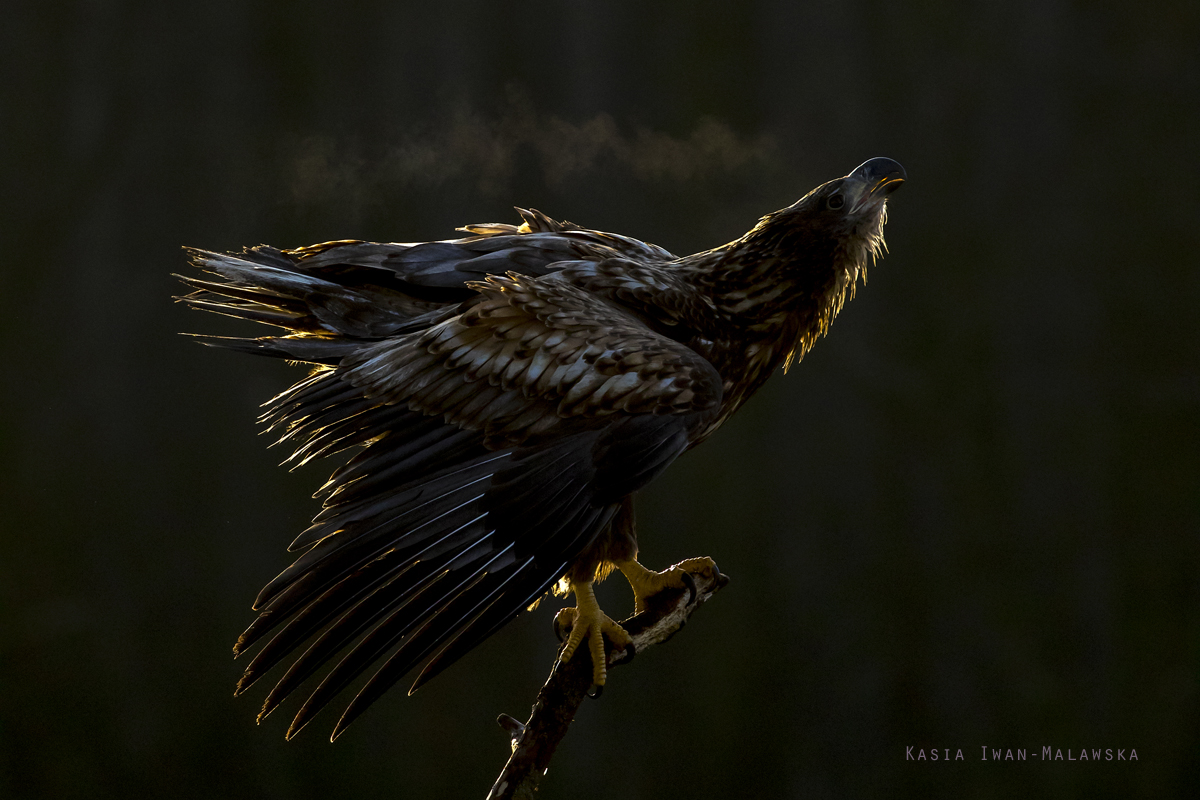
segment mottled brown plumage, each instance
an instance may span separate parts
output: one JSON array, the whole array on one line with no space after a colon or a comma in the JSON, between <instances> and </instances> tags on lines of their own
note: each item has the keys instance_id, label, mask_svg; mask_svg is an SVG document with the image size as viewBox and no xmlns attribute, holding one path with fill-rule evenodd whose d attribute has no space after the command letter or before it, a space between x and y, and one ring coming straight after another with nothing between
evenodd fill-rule
<instances>
[{"instance_id":1,"label":"mottled brown plumage","mask_svg":"<svg viewBox=\"0 0 1200 800\"><path fill-rule=\"evenodd\" d=\"M523 225L468 225L466 238L415 245L339 241L284 252L261 245L234 256L193 250L193 263L217 279L182 278L197 291L184 298L191 306L282 327L286 335L251 340L206 338L210 344L311 363L314 373L270 402L264 419L295 447L296 462L360 446L320 491L325 508L291 546L302 555L262 590L254 607L262 612L234 647L239 654L274 633L246 668L238 692L306 645L272 691L259 719L339 653L346 653L318 684L292 723L289 737L362 672L387 657L339 720L334 736L411 668L426 660L414 690L566 578L575 592L637 556L631 496L682 453L710 436L773 372L799 358L822 336L881 247L886 196L905 178L901 166L887 159L874 159L763 219L745 236L720 248L682 258L631 238L584 229L520 209Z\"/></svg>"}]
</instances>

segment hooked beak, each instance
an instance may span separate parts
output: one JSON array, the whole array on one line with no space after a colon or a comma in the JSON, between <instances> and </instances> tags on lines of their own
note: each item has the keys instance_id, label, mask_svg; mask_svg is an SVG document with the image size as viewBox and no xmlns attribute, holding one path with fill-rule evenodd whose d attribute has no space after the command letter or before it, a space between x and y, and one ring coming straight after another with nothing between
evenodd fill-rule
<instances>
[{"instance_id":1,"label":"hooked beak","mask_svg":"<svg viewBox=\"0 0 1200 800\"><path fill-rule=\"evenodd\" d=\"M858 184L855 192L858 196L853 204L853 210L857 211L868 204L881 205L906 179L906 171L897 161L883 157L877 157L864 162L846 177L845 184Z\"/></svg>"}]
</instances>

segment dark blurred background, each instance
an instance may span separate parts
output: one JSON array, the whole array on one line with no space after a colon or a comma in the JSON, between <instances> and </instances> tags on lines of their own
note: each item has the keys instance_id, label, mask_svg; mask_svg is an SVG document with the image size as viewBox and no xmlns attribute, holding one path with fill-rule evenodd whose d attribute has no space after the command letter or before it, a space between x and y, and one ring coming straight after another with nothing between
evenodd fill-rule
<instances>
[{"instance_id":1,"label":"dark blurred background","mask_svg":"<svg viewBox=\"0 0 1200 800\"><path fill-rule=\"evenodd\" d=\"M265 689L235 700L231 648L260 586L289 562L283 549L316 509L309 496L333 465L286 473L253 424L258 405L302 374L284 364L197 347L177 331L259 335L254 327L173 306L184 244L224 250L262 242L291 247L340 237L405 242L449 237L457 224L515 220L514 203L688 253L734 239L761 216L875 155L899 159L911 179L892 201L888 256L815 351L787 376L774 379L722 432L642 495L643 560L654 566L709 553L734 580L678 638L617 672L603 700L586 704L544 782L544 797L1167 797L1200 782L1200 453L1200 264L1195 251L1200 187L1200 3L1173 3L599 2L500 4L469 1L435 13L409 2L344 2L328 8L270 0L189 4L114 1L9 4L0 38L0 170L4 340L0 589L0 795L7 797L482 798L509 753L496 714L525 715L553 660L552 603L522 618L411 699L398 688L331 746L332 711L286 744L286 708L259 728L252 721ZM907 762L906 747L959 751L965 760ZM632 606L626 587L610 581L601 599L618 616ZM981 761L982 747L1028 751L1026 763ZM1083 748L1113 748L1114 761L1065 761ZM1064 762L1042 763L1041 747L1062 749Z\"/></svg>"}]
</instances>

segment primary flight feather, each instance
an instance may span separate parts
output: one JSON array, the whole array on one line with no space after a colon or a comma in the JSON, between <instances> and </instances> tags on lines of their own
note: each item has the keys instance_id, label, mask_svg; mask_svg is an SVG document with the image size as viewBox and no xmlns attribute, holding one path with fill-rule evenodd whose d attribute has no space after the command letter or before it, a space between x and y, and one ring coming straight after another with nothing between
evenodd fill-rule
<instances>
[{"instance_id":1,"label":"primary flight feather","mask_svg":"<svg viewBox=\"0 0 1200 800\"><path fill-rule=\"evenodd\" d=\"M270 402L263 420L293 446L296 463L358 447L320 490L324 508L290 546L300 557L261 591L254 606L261 613L234 646L238 655L261 643L238 685L239 694L276 665L292 661L267 697L260 719L334 659L292 721L289 739L350 682L376 667L334 728L334 737L406 673L424 662L413 691L558 585L578 598L564 661L585 641L593 657L595 684L606 682L602 635L623 645L629 638L596 604L591 584L617 568L630 580L639 610L648 595L686 580L688 571L716 569L711 559L691 559L658 573L638 564L632 496L685 451L709 437L774 371L801 357L820 338L882 248L887 199L906 177L896 161L877 157L762 219L748 234L724 246L683 258L629 237L590 230L518 208L524 224L466 225L464 238L413 245L336 241L288 251L259 245L237 255L191 250L192 263L213 278L181 278L195 291L182 299L191 306L284 328L286 334L253 339L202 337L207 344L308 363L315 371Z\"/></svg>"}]
</instances>

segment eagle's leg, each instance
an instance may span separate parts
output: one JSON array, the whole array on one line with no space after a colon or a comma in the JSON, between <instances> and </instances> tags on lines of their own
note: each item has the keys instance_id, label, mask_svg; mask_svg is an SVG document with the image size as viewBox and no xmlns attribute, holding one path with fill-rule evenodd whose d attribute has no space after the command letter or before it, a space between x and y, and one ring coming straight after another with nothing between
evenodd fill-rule
<instances>
[{"instance_id":1,"label":"eagle's leg","mask_svg":"<svg viewBox=\"0 0 1200 800\"><path fill-rule=\"evenodd\" d=\"M695 585L690 576L692 574L716 575L718 571L714 560L708 557L699 557L685 560L660 572L653 571L643 566L635 559L617 561L616 565L628 580L635 596L635 613L642 613L645 609L645 599L666 588L682 588L689 587L694 593Z\"/></svg>"},{"instance_id":2,"label":"eagle's leg","mask_svg":"<svg viewBox=\"0 0 1200 800\"><path fill-rule=\"evenodd\" d=\"M603 687L606 681L607 661L603 638L605 633L620 650L631 644L632 640L628 633L601 610L594 595L592 580L580 581L570 580L570 586L576 597L577 607L560 611L556 620L557 626L565 628L569 623L572 630L559 658L563 663L568 662L586 637L593 664L593 685Z\"/></svg>"}]
</instances>

